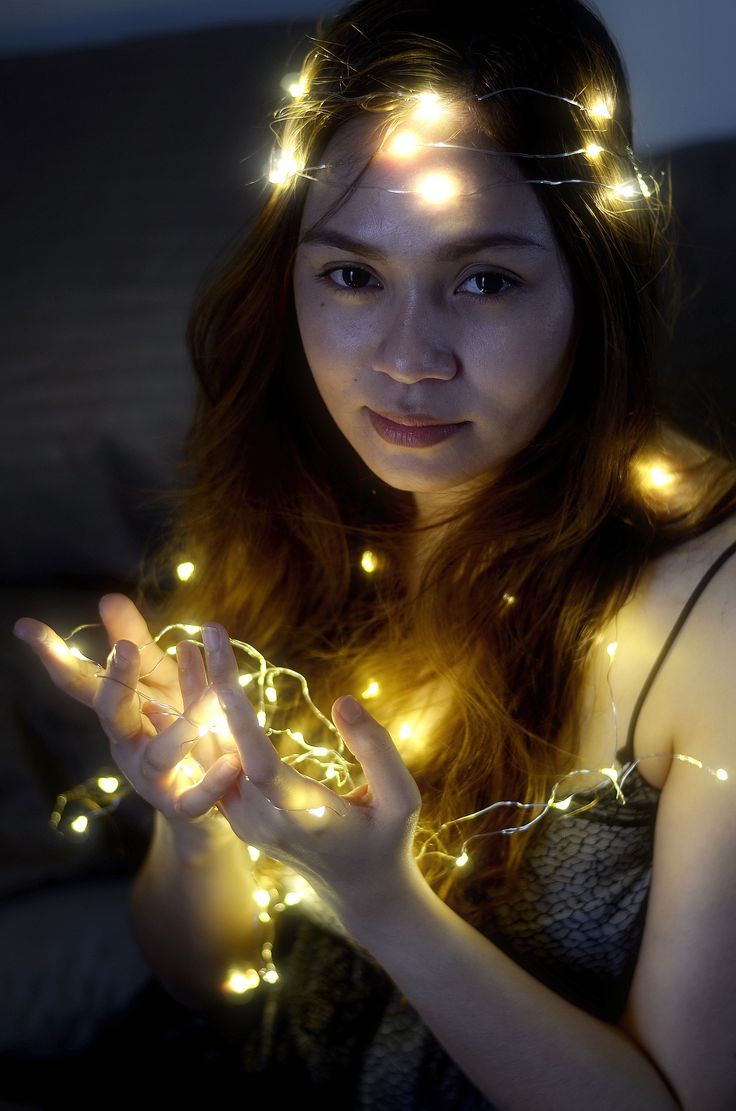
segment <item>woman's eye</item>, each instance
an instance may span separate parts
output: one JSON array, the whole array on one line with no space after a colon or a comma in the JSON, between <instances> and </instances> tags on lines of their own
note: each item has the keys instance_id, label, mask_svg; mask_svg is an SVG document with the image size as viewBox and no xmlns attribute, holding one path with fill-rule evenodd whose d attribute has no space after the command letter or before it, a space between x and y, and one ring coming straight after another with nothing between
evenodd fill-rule
<instances>
[{"instance_id":1,"label":"woman's eye","mask_svg":"<svg viewBox=\"0 0 736 1111\"><path fill-rule=\"evenodd\" d=\"M343 266L328 271L321 277L325 277L341 288L356 291L369 287L369 283L374 283L370 288L378 288L378 283L368 271L362 268L353 266Z\"/></svg>"},{"instance_id":2,"label":"woman's eye","mask_svg":"<svg viewBox=\"0 0 736 1111\"><path fill-rule=\"evenodd\" d=\"M466 292L477 295L492 296L501 294L514 287L518 284L515 280L496 271L481 271L470 276L459 287L459 292Z\"/></svg>"}]
</instances>

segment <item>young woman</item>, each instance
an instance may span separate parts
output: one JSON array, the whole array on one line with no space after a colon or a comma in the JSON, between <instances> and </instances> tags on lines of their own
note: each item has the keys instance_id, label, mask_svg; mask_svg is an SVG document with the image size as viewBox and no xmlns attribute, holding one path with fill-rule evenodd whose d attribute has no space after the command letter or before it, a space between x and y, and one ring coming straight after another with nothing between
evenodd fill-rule
<instances>
[{"instance_id":1,"label":"young woman","mask_svg":"<svg viewBox=\"0 0 736 1111\"><path fill-rule=\"evenodd\" d=\"M667 306L668 249L661 189L633 160L628 87L619 57L601 22L578 0L539 0L454 10L423 0L404 11L383 0L360 0L316 38L292 100L276 116L277 145L262 211L250 234L195 310L189 338L202 389L187 446L189 483L161 563L189 558L196 572L166 597L142 588L149 620L123 595L104 596L99 609L114 649L104 672L68 655L54 631L27 617L16 626L59 685L95 708L126 778L156 809L155 834L132 898L136 935L159 978L183 1001L209 1003L236 969L261 969L266 925L252 858L263 852L282 873L309 881L305 899L280 917L274 955L280 974L244 1047L244 1067L343 1107L728 1108L736 1097L733 1036L736 987L732 926L736 905L734 805L736 494L733 469L667 430L654 405L653 354ZM350 782L332 789L347 766L292 747L313 718L285 694L266 734L244 689L229 637L243 638L276 664L303 673L355 759ZM179 643L176 663L153 638L167 621L205 623L203 659L197 638ZM186 779L183 754L196 756L202 780Z\"/></svg>"}]
</instances>

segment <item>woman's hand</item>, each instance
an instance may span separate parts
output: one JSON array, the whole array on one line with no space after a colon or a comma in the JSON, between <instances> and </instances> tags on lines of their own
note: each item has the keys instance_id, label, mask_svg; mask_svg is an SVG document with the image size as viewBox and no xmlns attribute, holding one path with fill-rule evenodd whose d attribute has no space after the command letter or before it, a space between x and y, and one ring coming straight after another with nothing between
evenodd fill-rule
<instances>
[{"instance_id":1,"label":"woman's hand","mask_svg":"<svg viewBox=\"0 0 736 1111\"><path fill-rule=\"evenodd\" d=\"M243 772L224 794L220 808L238 837L302 874L350 929L350 921L419 876L413 853L414 832L421 802L419 791L387 731L351 697L342 697L333 704L332 715L336 726L365 772L366 782L346 796L340 796L281 761L238 682L236 663L224 628L214 625L205 627L208 672L241 758Z\"/></svg>"},{"instance_id":2,"label":"woman's hand","mask_svg":"<svg viewBox=\"0 0 736 1111\"><path fill-rule=\"evenodd\" d=\"M195 819L207 814L242 770L234 746L209 733L201 734L199 728L222 714L208 685L200 650L189 641L177 645L177 662L156 645L144 619L131 600L117 593L102 597L99 610L113 648L104 671L70 653L63 639L47 626L31 618L20 618L13 632L33 649L57 687L94 709L111 744L111 756L138 794L172 821ZM196 747L194 757L205 773L195 786L179 763Z\"/></svg>"}]
</instances>

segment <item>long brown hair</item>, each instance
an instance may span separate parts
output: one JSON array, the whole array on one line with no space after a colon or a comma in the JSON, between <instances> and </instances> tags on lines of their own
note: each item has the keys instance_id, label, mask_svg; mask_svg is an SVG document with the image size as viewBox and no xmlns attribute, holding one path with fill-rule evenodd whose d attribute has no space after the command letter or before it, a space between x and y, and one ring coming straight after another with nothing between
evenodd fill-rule
<instances>
[{"instance_id":1,"label":"long brown hair","mask_svg":"<svg viewBox=\"0 0 736 1111\"><path fill-rule=\"evenodd\" d=\"M625 602L647 560L732 513L736 499L733 472L704 454L697 461L697 497L667 503L645 495L635 479L637 463L653 450L670 450L654 399L654 356L657 339L666 333L673 294L669 204L658 181L624 201L601 184L612 175L638 173L630 148L632 125L627 80L615 47L601 22L578 0L531 0L449 8L444 0L413 0L409 9L385 0L361 0L321 30L304 65L308 94L277 115L278 128L312 166L340 125L367 111L386 112L397 91L431 87L471 103L475 126L509 152L532 153L516 161L529 182L576 179L578 184L533 184L573 274L579 335L567 388L548 425L471 499L460 505L426 565L416 597L407 588L407 543L415 525L412 496L389 487L369 471L332 422L318 394L301 350L291 291L292 266L307 183L300 175L271 189L251 231L213 278L193 309L188 337L200 388L183 464L184 487L171 515L168 543L146 567L140 593L160 622L217 620L275 662L304 672L323 711L337 695L379 681L381 696L370 708L387 724L399 721L405 694L444 676L453 698L420 750L407 756L423 794L422 828L429 830L498 799L537 800L574 760L576 740L570 729L580 697L583 668L595 635ZM522 838L487 839L470 875L454 885L428 855L427 877L474 920L469 892L514 872L524 851ZM596 92L614 107L596 165L583 151L591 136L591 118L567 100ZM169 590L172 568L184 558L196 565L192 579ZM359 563L364 549L375 551L379 569L367 575Z\"/></svg>"}]
</instances>

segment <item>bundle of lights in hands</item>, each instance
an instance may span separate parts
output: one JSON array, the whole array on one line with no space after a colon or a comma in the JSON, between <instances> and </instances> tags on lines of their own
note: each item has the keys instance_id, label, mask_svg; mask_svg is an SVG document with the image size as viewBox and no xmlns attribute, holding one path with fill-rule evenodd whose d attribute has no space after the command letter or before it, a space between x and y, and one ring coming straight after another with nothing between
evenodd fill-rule
<instances>
[{"instance_id":1,"label":"bundle of lights in hands","mask_svg":"<svg viewBox=\"0 0 736 1111\"><path fill-rule=\"evenodd\" d=\"M570 184L596 186L616 202L653 197L659 189L654 179L643 175L629 145L624 142L622 149L615 149L610 138L611 131L621 128L615 119L613 99L594 92L582 100L524 86L515 86L468 97L450 97L433 90L397 90L352 98L333 93L321 98L317 87L310 87L309 76L289 75L282 83L292 99L276 113L275 128L282 127L282 136L272 155L267 177L271 184L284 187L300 179L324 181L337 162L308 165L306 155L300 148L300 125L311 116L328 114L331 105L354 102L364 111L385 113L388 117L383 137L375 153L409 163L413 157L426 150L473 150L483 155L530 159L561 159L584 156L591 168L600 172L600 176L525 179L526 183L558 186ZM517 152L471 146L436 138L437 133L449 135L463 129L463 106L509 93L526 93L555 100L568 106L582 117L581 133L588 138L584 145L574 149L548 153ZM464 194L463 183L454 175L439 171L410 175L407 187L388 191L415 195L428 204L445 204Z\"/></svg>"}]
</instances>

